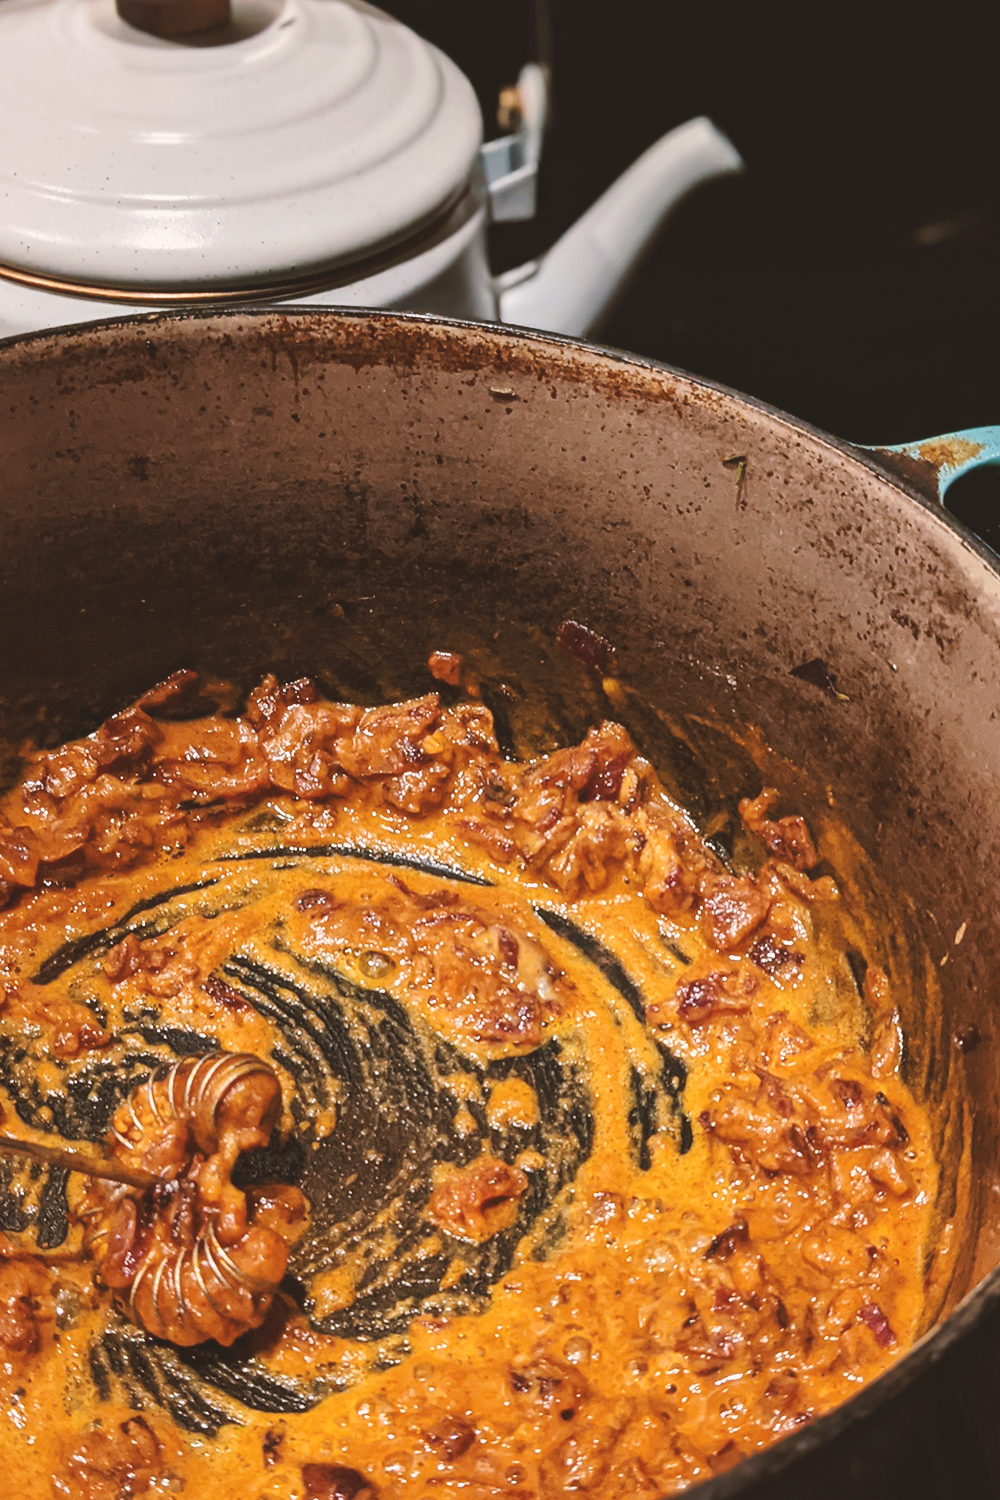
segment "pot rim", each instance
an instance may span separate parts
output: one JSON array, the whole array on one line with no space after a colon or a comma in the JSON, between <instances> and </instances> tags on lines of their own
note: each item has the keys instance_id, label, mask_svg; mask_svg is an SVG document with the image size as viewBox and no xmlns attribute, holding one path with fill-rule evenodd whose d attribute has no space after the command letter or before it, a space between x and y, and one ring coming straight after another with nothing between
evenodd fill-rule
<instances>
[{"instance_id":1,"label":"pot rim","mask_svg":"<svg viewBox=\"0 0 1000 1500\"><path fill-rule=\"evenodd\" d=\"M883 460L884 449L855 444L755 396L674 365L599 342L509 323L494 323L435 314L372 307L314 303L292 305L270 299L266 291L259 301L253 300L254 287L244 288L245 302L229 301L224 290L213 303L191 303L141 309L132 314L62 324L0 338L0 356L13 347L25 346L60 335L80 334L113 328L206 321L223 317L270 317L370 321L445 328L508 337L603 356L615 364L677 376L696 387L726 397L763 414L854 461L928 512L961 540L993 572L1000 576L1000 555L951 513L940 498L928 496Z\"/></svg>"},{"instance_id":2,"label":"pot rim","mask_svg":"<svg viewBox=\"0 0 1000 1500\"><path fill-rule=\"evenodd\" d=\"M935 499L929 498L864 450L759 399L671 365L602 344L510 324L492 324L428 314L361 308L313 305L293 307L253 304L172 309L66 325L0 339L0 366L8 351L64 336L133 327L142 329L225 318L268 318L378 322L466 331L594 355L630 368L671 375L764 415L855 463L923 509L939 525L949 531L1000 580L1000 557ZM888 1369L824 1415L758 1453L747 1456L727 1472L702 1482L689 1492L703 1500L728 1500L756 1481L765 1480L839 1435L852 1422L863 1420L934 1366L1000 1305L1000 1263L963 1297L944 1321L928 1331Z\"/></svg>"}]
</instances>

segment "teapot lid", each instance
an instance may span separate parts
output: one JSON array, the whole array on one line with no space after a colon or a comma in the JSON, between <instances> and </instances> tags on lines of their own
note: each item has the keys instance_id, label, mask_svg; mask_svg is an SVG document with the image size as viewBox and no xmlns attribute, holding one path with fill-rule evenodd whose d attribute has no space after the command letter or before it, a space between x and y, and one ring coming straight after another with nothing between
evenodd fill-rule
<instances>
[{"instance_id":1,"label":"teapot lid","mask_svg":"<svg viewBox=\"0 0 1000 1500\"><path fill-rule=\"evenodd\" d=\"M470 181L482 135L481 116L471 84L450 60L407 28L361 0L236 0L227 26L181 38L156 36L125 23L112 0L0 0L0 57L5 75L0 99L0 274L46 282L137 291L267 286L295 274L331 271L388 250L448 216Z\"/></svg>"}]
</instances>

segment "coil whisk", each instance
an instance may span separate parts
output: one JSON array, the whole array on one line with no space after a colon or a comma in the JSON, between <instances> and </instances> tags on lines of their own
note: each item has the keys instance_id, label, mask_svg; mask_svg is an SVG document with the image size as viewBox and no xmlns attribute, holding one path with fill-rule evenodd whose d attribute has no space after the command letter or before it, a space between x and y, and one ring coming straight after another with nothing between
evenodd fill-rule
<instances>
[{"instance_id":1,"label":"coil whisk","mask_svg":"<svg viewBox=\"0 0 1000 1500\"><path fill-rule=\"evenodd\" d=\"M259 1186L245 1193L232 1183L232 1172L240 1153L267 1145L282 1108L281 1087L273 1067L253 1055L215 1052L180 1060L168 1069L150 1075L117 1109L108 1136L109 1157L135 1176L148 1174L152 1184L140 1190L126 1183L93 1182L81 1211L87 1241L105 1284L121 1293L131 1319L157 1336L185 1346L211 1339L225 1345L263 1322L286 1268L289 1246L302 1228L307 1205L297 1189L282 1184Z\"/></svg>"}]
</instances>

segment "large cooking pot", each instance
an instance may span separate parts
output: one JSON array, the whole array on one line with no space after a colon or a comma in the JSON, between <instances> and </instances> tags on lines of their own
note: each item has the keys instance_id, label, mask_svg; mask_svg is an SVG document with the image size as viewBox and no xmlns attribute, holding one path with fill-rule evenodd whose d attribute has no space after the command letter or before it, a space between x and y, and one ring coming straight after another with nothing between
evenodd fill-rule
<instances>
[{"instance_id":1,"label":"large cooking pot","mask_svg":"<svg viewBox=\"0 0 1000 1500\"><path fill-rule=\"evenodd\" d=\"M645 703L671 711L633 727L655 757L668 760L697 817L740 792L728 726L754 723L835 807L899 902L898 920L934 970L906 1016L911 1084L933 1104L945 1166L939 1221L959 1225L951 1276L937 1287L924 1340L848 1404L703 1487L704 1496L870 1496L996 1492L997 1476L963 1436L959 1370L987 1368L1000 1300L1000 1128L995 1101L1000 1052L994 967L1000 936L1000 580L996 559L940 509L866 455L739 395L633 358L517 332L385 314L262 311L141 318L0 344L0 522L5 646L0 673L3 739L12 746L28 733L52 742L88 729L160 676L188 664L251 683L264 671L316 674L328 692L374 697L412 692L431 648L485 651L525 685L541 741L574 736L602 712L598 686L553 646L557 625L571 615L617 646L617 673ZM901 455L915 483L973 460L975 443Z\"/></svg>"}]
</instances>

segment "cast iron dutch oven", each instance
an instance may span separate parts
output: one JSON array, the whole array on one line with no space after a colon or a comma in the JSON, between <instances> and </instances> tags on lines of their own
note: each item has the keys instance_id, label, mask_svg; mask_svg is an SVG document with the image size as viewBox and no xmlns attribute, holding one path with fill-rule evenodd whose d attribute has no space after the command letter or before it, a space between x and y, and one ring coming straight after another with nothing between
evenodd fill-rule
<instances>
[{"instance_id":1,"label":"cast iron dutch oven","mask_svg":"<svg viewBox=\"0 0 1000 1500\"><path fill-rule=\"evenodd\" d=\"M886 458L864 454L748 399L674 371L587 346L490 327L311 309L145 317L12 341L0 346L0 554L4 617L0 707L8 746L30 733L50 743L86 730L177 666L202 667L249 685L265 671L316 675L329 693L374 698L426 690L422 667L432 648L480 650L545 706L543 737L575 737L606 709L585 670L553 646L563 619L582 621L616 646L615 671L651 705L667 705L706 759L683 767L694 815L705 816L719 790L707 725L754 724L836 807L893 891L939 976L943 999L907 1014L910 1081L935 1107L946 1166L940 1220L958 1210L961 1153L972 1168L958 1256L920 1344L851 1402L703 1487L703 1496L821 1497L998 1493L988 1453L973 1450L964 1399L975 1400L1000 1304L1000 1041L993 970L1000 946L1000 577L997 561L918 487L998 452L988 431ZM640 724L632 727L655 758L678 750Z\"/></svg>"}]
</instances>

